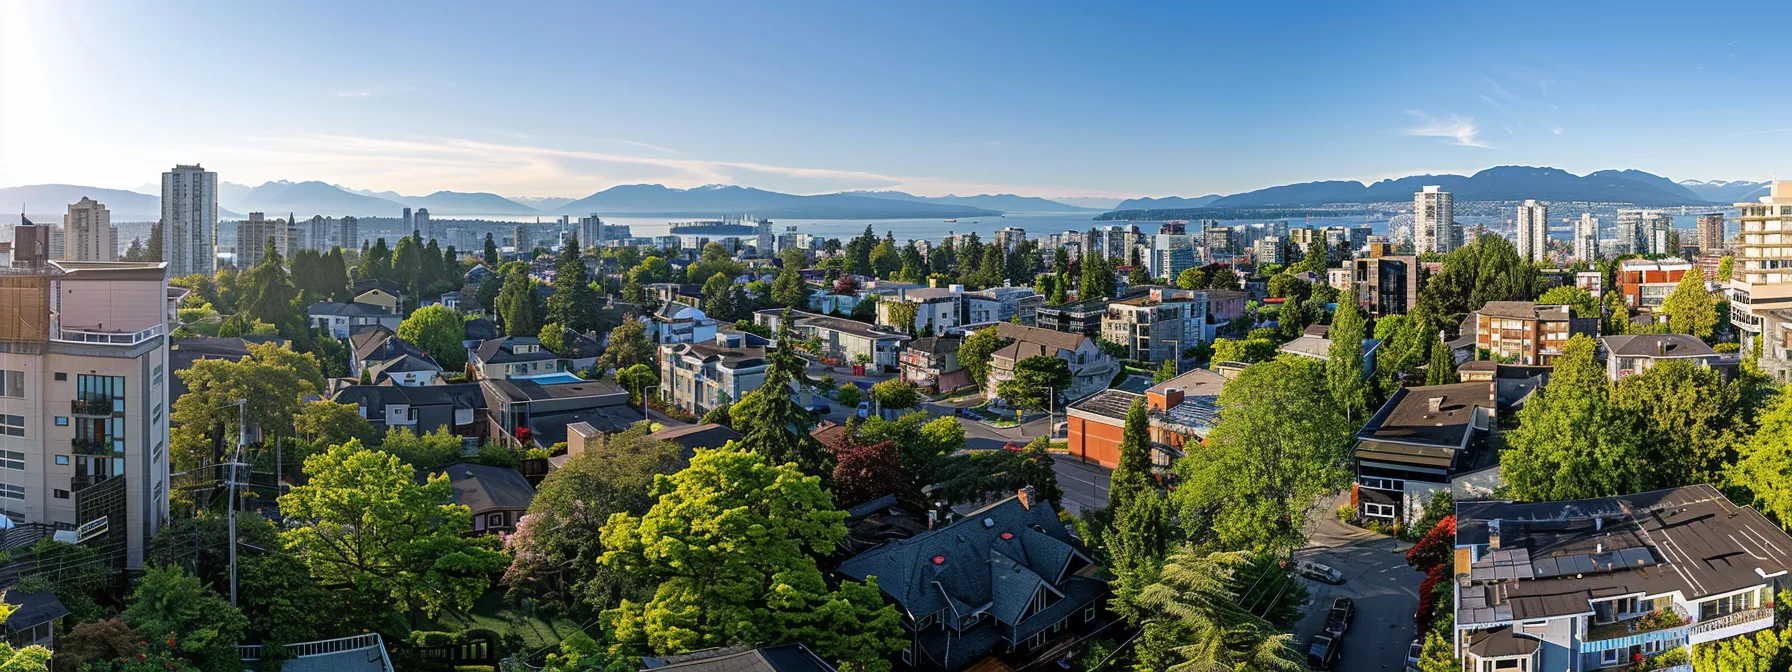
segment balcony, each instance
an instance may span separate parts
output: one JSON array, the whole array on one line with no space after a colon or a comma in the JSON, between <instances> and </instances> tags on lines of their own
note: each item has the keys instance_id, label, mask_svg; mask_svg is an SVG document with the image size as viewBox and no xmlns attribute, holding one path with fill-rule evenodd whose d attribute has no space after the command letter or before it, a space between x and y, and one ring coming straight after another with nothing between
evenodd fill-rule
<instances>
[{"instance_id":1,"label":"balcony","mask_svg":"<svg viewBox=\"0 0 1792 672\"><path fill-rule=\"evenodd\" d=\"M122 332L64 328L58 330L56 341L72 343L106 345L131 346L163 336L166 332L166 325L159 324L142 330L131 332Z\"/></svg>"},{"instance_id":2,"label":"balcony","mask_svg":"<svg viewBox=\"0 0 1792 672\"><path fill-rule=\"evenodd\" d=\"M100 438L77 438L71 439L71 452L78 455L99 456L122 456L123 451L115 447L115 440Z\"/></svg>"},{"instance_id":3,"label":"balcony","mask_svg":"<svg viewBox=\"0 0 1792 672\"><path fill-rule=\"evenodd\" d=\"M1697 644L1720 640L1768 628L1774 624L1774 608L1769 606L1739 611L1693 624L1688 630L1688 643Z\"/></svg>"},{"instance_id":4,"label":"balcony","mask_svg":"<svg viewBox=\"0 0 1792 672\"><path fill-rule=\"evenodd\" d=\"M82 416L90 416L109 417L114 414L119 405L120 398L107 395L94 395L72 400L70 409L71 415Z\"/></svg>"},{"instance_id":5,"label":"balcony","mask_svg":"<svg viewBox=\"0 0 1792 672\"><path fill-rule=\"evenodd\" d=\"M1618 622L1590 625L1584 639L1583 651L1600 651L1639 645L1645 642L1679 638L1691 621L1678 605L1669 610L1624 614Z\"/></svg>"}]
</instances>

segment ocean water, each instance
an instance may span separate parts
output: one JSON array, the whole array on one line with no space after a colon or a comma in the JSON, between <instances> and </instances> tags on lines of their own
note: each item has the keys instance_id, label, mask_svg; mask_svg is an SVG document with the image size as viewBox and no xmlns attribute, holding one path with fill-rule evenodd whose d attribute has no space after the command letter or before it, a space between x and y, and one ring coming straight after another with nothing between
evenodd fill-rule
<instances>
[{"instance_id":1,"label":"ocean water","mask_svg":"<svg viewBox=\"0 0 1792 672\"><path fill-rule=\"evenodd\" d=\"M976 232L986 242L997 231L1009 227L1022 228L1030 239L1070 231L1086 231L1092 227L1128 223L1115 221L1095 221L1095 213L1015 213L997 217L960 218L954 223L938 219L817 220L813 219L773 219L774 232L782 232L788 227L796 227L797 231L845 241L864 232L868 224L877 236L891 235L899 242L918 240L937 241L948 235ZM1268 220L1222 220L1223 226L1265 221L1286 221L1292 226L1350 226L1369 224L1379 233L1385 232L1387 220L1358 217ZM634 236L665 235L672 220L662 218L604 218L607 223L628 224ZM1134 221L1142 233L1155 234L1159 222Z\"/></svg>"}]
</instances>

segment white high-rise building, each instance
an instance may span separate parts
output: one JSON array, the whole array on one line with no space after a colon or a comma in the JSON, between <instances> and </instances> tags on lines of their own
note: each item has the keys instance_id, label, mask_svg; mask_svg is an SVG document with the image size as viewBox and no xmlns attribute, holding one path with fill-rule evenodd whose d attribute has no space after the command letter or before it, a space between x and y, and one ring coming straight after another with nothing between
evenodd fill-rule
<instances>
[{"instance_id":1,"label":"white high-rise building","mask_svg":"<svg viewBox=\"0 0 1792 672\"><path fill-rule=\"evenodd\" d=\"M337 225L335 218L327 218L321 215L315 215L303 225L302 246L306 249L326 251L330 248L332 231Z\"/></svg>"},{"instance_id":2,"label":"white high-rise building","mask_svg":"<svg viewBox=\"0 0 1792 672\"><path fill-rule=\"evenodd\" d=\"M1460 235L1453 218L1453 198L1451 193L1442 191L1440 186L1424 186L1420 192L1415 193L1413 234L1414 248L1419 255L1428 252L1448 253L1458 246Z\"/></svg>"},{"instance_id":3,"label":"white high-rise building","mask_svg":"<svg viewBox=\"0 0 1792 672\"><path fill-rule=\"evenodd\" d=\"M339 220L331 239L331 245L350 252L360 250L361 240L358 229L358 219L353 216L344 216Z\"/></svg>"},{"instance_id":4,"label":"white high-rise building","mask_svg":"<svg viewBox=\"0 0 1792 672\"><path fill-rule=\"evenodd\" d=\"M1585 261L1590 262L1596 260L1599 255L1599 220L1588 213L1583 213L1578 221L1574 222L1572 238L1574 257L1576 261Z\"/></svg>"},{"instance_id":5,"label":"white high-rise building","mask_svg":"<svg viewBox=\"0 0 1792 672\"><path fill-rule=\"evenodd\" d=\"M1534 262L1540 262L1546 259L1549 238L1548 227L1548 211L1546 205L1535 200L1526 200L1517 209L1515 221L1517 232L1517 245L1520 255Z\"/></svg>"},{"instance_id":6,"label":"white high-rise building","mask_svg":"<svg viewBox=\"0 0 1792 672\"><path fill-rule=\"evenodd\" d=\"M79 261L115 261L117 257L117 228L111 225L109 211L104 205L84 196L79 202L68 206L63 225L64 237L64 248L61 259Z\"/></svg>"},{"instance_id":7,"label":"white high-rise building","mask_svg":"<svg viewBox=\"0 0 1792 672\"><path fill-rule=\"evenodd\" d=\"M174 169L163 173L161 199L163 230L163 258L168 265L168 277L180 277L195 273L212 274L216 267L216 245L218 212L217 193L217 173L205 171L199 164L189 165L176 165Z\"/></svg>"}]
</instances>

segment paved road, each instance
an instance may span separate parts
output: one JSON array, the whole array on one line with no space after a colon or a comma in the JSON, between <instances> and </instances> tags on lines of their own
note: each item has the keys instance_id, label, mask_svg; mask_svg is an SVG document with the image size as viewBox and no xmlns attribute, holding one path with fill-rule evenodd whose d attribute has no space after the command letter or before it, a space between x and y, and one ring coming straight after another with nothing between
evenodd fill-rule
<instances>
[{"instance_id":1,"label":"paved road","mask_svg":"<svg viewBox=\"0 0 1792 672\"><path fill-rule=\"evenodd\" d=\"M1405 564L1404 550L1410 545L1341 523L1334 512L1347 499L1341 494L1320 503L1315 516L1319 518L1309 531L1309 546L1295 552L1296 560L1319 562L1339 569L1345 576L1345 584L1336 586L1303 580L1311 596L1295 632L1299 649L1304 653L1311 637L1322 629L1333 596L1351 597L1356 603L1356 615L1342 642L1341 660L1335 670L1401 672L1409 643L1416 636L1412 618L1418 604L1417 589L1424 576Z\"/></svg>"},{"instance_id":2,"label":"paved road","mask_svg":"<svg viewBox=\"0 0 1792 672\"><path fill-rule=\"evenodd\" d=\"M1074 515L1080 515L1082 509L1105 507L1108 502L1111 471L1093 463L1084 463L1074 457L1057 454L1054 461L1054 470L1061 488L1064 492L1063 507Z\"/></svg>"}]
</instances>

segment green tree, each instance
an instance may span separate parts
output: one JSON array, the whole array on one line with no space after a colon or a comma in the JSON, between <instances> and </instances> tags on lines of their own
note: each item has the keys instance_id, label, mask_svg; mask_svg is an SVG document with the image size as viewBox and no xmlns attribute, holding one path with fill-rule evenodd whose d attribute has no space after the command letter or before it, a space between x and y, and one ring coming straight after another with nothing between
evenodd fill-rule
<instances>
[{"instance_id":1,"label":"green tree","mask_svg":"<svg viewBox=\"0 0 1792 672\"><path fill-rule=\"evenodd\" d=\"M1587 291L1577 286L1569 285L1565 285L1552 288L1545 292L1535 302L1542 305L1566 305L1571 307L1574 316L1580 318L1596 318L1600 316L1600 307L1598 301Z\"/></svg>"},{"instance_id":2,"label":"green tree","mask_svg":"<svg viewBox=\"0 0 1792 672\"><path fill-rule=\"evenodd\" d=\"M1100 537L1105 551L1107 568L1115 577L1110 587L1114 593L1109 607L1135 625L1140 625L1145 614L1136 600L1146 586L1156 582L1170 545L1173 532L1171 509L1167 496L1153 487L1141 491L1119 505L1110 505L1109 511L1113 516L1113 523Z\"/></svg>"},{"instance_id":3,"label":"green tree","mask_svg":"<svg viewBox=\"0 0 1792 672\"><path fill-rule=\"evenodd\" d=\"M1517 498L1530 501L1549 501L1613 496L1630 492L1636 470L1644 466L1637 462L1638 439L1630 430L1623 413L1611 405L1609 384L1604 366L1596 358L1597 343L1587 336L1574 336L1553 364L1550 385L1538 390L1518 413L1519 426L1508 433L1508 448L1501 453L1502 475Z\"/></svg>"},{"instance_id":4,"label":"green tree","mask_svg":"<svg viewBox=\"0 0 1792 672\"><path fill-rule=\"evenodd\" d=\"M1606 294L1605 301L1605 315L1601 327L1601 334L1608 336L1629 334L1631 330L1630 313L1622 293L1617 291L1611 291Z\"/></svg>"},{"instance_id":5,"label":"green tree","mask_svg":"<svg viewBox=\"0 0 1792 672\"><path fill-rule=\"evenodd\" d=\"M174 401L171 417L170 455L174 471L196 469L202 464L219 462L227 450L234 450L234 441L239 429L238 401L246 401L244 416L250 424L274 433L291 425L305 398L319 394L325 387L317 361L311 355L295 352L279 344L249 344L249 357L234 361L226 359L204 359L196 361L188 368L175 372L188 387L188 392ZM214 441L214 436L223 436L226 446Z\"/></svg>"},{"instance_id":6,"label":"green tree","mask_svg":"<svg viewBox=\"0 0 1792 672\"><path fill-rule=\"evenodd\" d=\"M1268 360L1275 356L1276 348L1275 342L1265 338L1252 338L1241 340L1218 338L1212 344L1212 360L1218 362L1233 362L1254 363Z\"/></svg>"},{"instance_id":7,"label":"green tree","mask_svg":"<svg viewBox=\"0 0 1792 672\"><path fill-rule=\"evenodd\" d=\"M1055 507L1061 502L1063 493L1053 468L1055 461L1048 450L1049 438L1039 437L1020 451L1003 450L963 451L941 456L928 471L934 477L927 479L943 485L941 492L950 504L981 504L999 497L1011 496L1021 488L1032 486L1043 500L1052 502Z\"/></svg>"},{"instance_id":8,"label":"green tree","mask_svg":"<svg viewBox=\"0 0 1792 672\"><path fill-rule=\"evenodd\" d=\"M462 460L462 440L445 427L441 427L431 432L417 432L402 426L388 427L378 449L397 457L415 469L437 469Z\"/></svg>"},{"instance_id":9,"label":"green tree","mask_svg":"<svg viewBox=\"0 0 1792 672\"><path fill-rule=\"evenodd\" d=\"M814 423L807 411L799 407L792 396L796 384L803 379L803 363L791 347L779 347L768 355L768 366L761 387L744 395L732 413L736 423L735 429L744 435L740 445L763 456L774 466L794 462L804 474L824 477L831 476L834 466L827 450L809 433ZM786 342L794 336L786 332L783 336Z\"/></svg>"},{"instance_id":10,"label":"green tree","mask_svg":"<svg viewBox=\"0 0 1792 672\"><path fill-rule=\"evenodd\" d=\"M316 400L304 403L293 417L293 425L298 438L316 446L325 446L343 443L353 439L365 442L373 440L376 435L374 428L360 413L359 407L355 404L339 403L327 400Z\"/></svg>"},{"instance_id":11,"label":"green tree","mask_svg":"<svg viewBox=\"0 0 1792 672\"><path fill-rule=\"evenodd\" d=\"M1719 267L1717 273L1719 282L1730 282L1733 271L1733 264L1734 260L1732 256L1724 256L1720 261Z\"/></svg>"},{"instance_id":12,"label":"green tree","mask_svg":"<svg viewBox=\"0 0 1792 672\"><path fill-rule=\"evenodd\" d=\"M1455 363L1455 358L1452 348L1441 342L1432 344L1431 355L1426 370L1426 385L1442 385L1453 384L1461 382Z\"/></svg>"},{"instance_id":13,"label":"green tree","mask_svg":"<svg viewBox=\"0 0 1792 672\"><path fill-rule=\"evenodd\" d=\"M567 239L557 257L553 290L547 301L547 320L582 333L595 329L597 325L597 310L601 304L600 298L591 285L591 281L581 255L577 237L572 236Z\"/></svg>"},{"instance_id":14,"label":"green tree","mask_svg":"<svg viewBox=\"0 0 1792 672\"><path fill-rule=\"evenodd\" d=\"M1348 450L1354 430L1327 389L1324 364L1308 358L1282 357L1248 367L1225 386L1219 398L1219 421L1207 438L1201 460L1179 460L1173 467L1182 484L1172 495L1186 533L1198 537L1202 526L1211 525L1212 540L1222 549L1286 549L1300 544L1303 520L1319 497L1349 483Z\"/></svg>"},{"instance_id":15,"label":"green tree","mask_svg":"<svg viewBox=\"0 0 1792 672\"><path fill-rule=\"evenodd\" d=\"M1696 265L1686 273L1673 291L1661 305L1660 312L1667 316L1668 328L1671 332L1691 335L1701 339L1711 339L1719 321L1716 306L1716 300L1706 288L1703 271Z\"/></svg>"},{"instance_id":16,"label":"green tree","mask_svg":"<svg viewBox=\"0 0 1792 672\"><path fill-rule=\"evenodd\" d=\"M1759 429L1740 449L1740 458L1730 472L1729 481L1732 485L1746 489L1763 511L1777 520L1784 527L1792 527L1792 395L1776 395L1772 404L1759 418Z\"/></svg>"},{"instance_id":17,"label":"green tree","mask_svg":"<svg viewBox=\"0 0 1792 672\"><path fill-rule=\"evenodd\" d=\"M997 390L998 396L1017 409L1044 410L1056 407L1056 399L1066 392L1073 378L1067 362L1060 358L1048 356L1027 357L1016 363L1013 377L998 383Z\"/></svg>"},{"instance_id":18,"label":"green tree","mask_svg":"<svg viewBox=\"0 0 1792 672\"><path fill-rule=\"evenodd\" d=\"M512 559L502 581L525 596L564 608L580 605L592 610L613 609L623 595L637 599L651 592L653 585L632 583L599 560L607 550L600 535L591 532L602 528L614 514L644 515L655 500L651 494L657 476L674 474L683 466L682 447L675 442L649 439L650 428L644 425L601 437L598 444L572 457L543 480L516 532L505 542Z\"/></svg>"},{"instance_id":19,"label":"green tree","mask_svg":"<svg viewBox=\"0 0 1792 672\"><path fill-rule=\"evenodd\" d=\"M495 537L468 536L473 527L469 508L451 503L452 487L446 474L437 474L420 484L415 470L392 453L367 449L355 440L305 459L307 481L277 499L283 516L307 523L280 533L282 545L309 567L312 576L327 585L345 585L360 593L383 596L400 611L414 615L419 611L432 618L445 611L467 611L491 583L490 577L508 564L508 558L497 549Z\"/></svg>"},{"instance_id":20,"label":"green tree","mask_svg":"<svg viewBox=\"0 0 1792 672\"><path fill-rule=\"evenodd\" d=\"M1070 276L1066 273L1061 273L1054 276L1055 280L1052 284L1052 291L1048 298L1052 305L1063 305L1069 302L1068 293L1070 286Z\"/></svg>"},{"instance_id":21,"label":"green tree","mask_svg":"<svg viewBox=\"0 0 1792 672\"><path fill-rule=\"evenodd\" d=\"M1739 384L1725 384L1717 371L1681 358L1658 363L1644 372L1624 378L1612 387L1610 402L1615 422L1625 422L1637 443L1641 463L1648 465L1633 472L1639 480L1626 486L1627 493L1706 483L1720 483L1727 465L1734 464L1744 435L1751 429L1749 419L1753 414L1743 407Z\"/></svg>"},{"instance_id":22,"label":"green tree","mask_svg":"<svg viewBox=\"0 0 1792 672\"><path fill-rule=\"evenodd\" d=\"M704 312L712 318L725 321L731 321L738 318L742 312L742 306L738 304L733 290L735 286L730 276L718 272L707 279L702 286Z\"/></svg>"},{"instance_id":23,"label":"green tree","mask_svg":"<svg viewBox=\"0 0 1792 672\"><path fill-rule=\"evenodd\" d=\"M858 403L862 400L862 390L856 385L848 383L840 386L836 391L835 400L841 405L849 408L856 407Z\"/></svg>"},{"instance_id":24,"label":"green tree","mask_svg":"<svg viewBox=\"0 0 1792 672\"><path fill-rule=\"evenodd\" d=\"M421 308L402 321L397 330L397 336L416 345L430 355L447 371L459 370L465 363L465 349L462 343L465 339L465 320L457 311L436 304Z\"/></svg>"},{"instance_id":25,"label":"green tree","mask_svg":"<svg viewBox=\"0 0 1792 672\"><path fill-rule=\"evenodd\" d=\"M642 404L642 396L647 388L658 385L659 379L658 374L650 367L645 364L636 364L626 369L618 372L616 377L617 383L630 393L630 403L637 405Z\"/></svg>"},{"instance_id":26,"label":"green tree","mask_svg":"<svg viewBox=\"0 0 1792 672\"><path fill-rule=\"evenodd\" d=\"M1177 286L1182 289L1195 290L1206 289L1208 280L1205 272L1199 268L1190 268L1183 271L1177 276L1176 281Z\"/></svg>"},{"instance_id":27,"label":"green tree","mask_svg":"<svg viewBox=\"0 0 1792 672\"><path fill-rule=\"evenodd\" d=\"M500 261L497 247L492 232L488 231L485 235L482 248L482 261L489 267L494 269L499 265Z\"/></svg>"},{"instance_id":28,"label":"green tree","mask_svg":"<svg viewBox=\"0 0 1792 672\"><path fill-rule=\"evenodd\" d=\"M1348 420L1354 420L1366 413L1367 397L1363 361L1362 343L1366 326L1363 316L1354 301L1342 301L1339 306L1329 330L1328 358L1325 365L1327 384L1333 398Z\"/></svg>"},{"instance_id":29,"label":"green tree","mask_svg":"<svg viewBox=\"0 0 1792 672\"><path fill-rule=\"evenodd\" d=\"M423 277L423 244L414 236L406 236L400 238L393 252L391 264L392 279L398 282L412 304L420 298L425 288L425 281Z\"/></svg>"},{"instance_id":30,"label":"green tree","mask_svg":"<svg viewBox=\"0 0 1792 672\"><path fill-rule=\"evenodd\" d=\"M598 371L623 370L636 365L657 366L657 351L646 335L646 330L641 321L627 315L620 324L609 332L609 343L597 362Z\"/></svg>"},{"instance_id":31,"label":"green tree","mask_svg":"<svg viewBox=\"0 0 1792 672\"><path fill-rule=\"evenodd\" d=\"M885 240L877 244L870 252L869 261L876 276L882 278L890 278L901 266L901 258L891 241Z\"/></svg>"},{"instance_id":32,"label":"green tree","mask_svg":"<svg viewBox=\"0 0 1792 672\"><path fill-rule=\"evenodd\" d=\"M176 567L153 567L148 567L133 591L121 618L135 630L155 639L166 638L176 643L172 647L177 654L205 672L219 672L242 669L237 647L247 626L246 620L237 608L201 583L199 579Z\"/></svg>"},{"instance_id":33,"label":"green tree","mask_svg":"<svg viewBox=\"0 0 1792 672\"><path fill-rule=\"evenodd\" d=\"M1111 297L1114 293L1115 281L1112 268L1104 257L1099 252L1092 252L1084 255L1081 261L1081 274L1078 297L1079 301Z\"/></svg>"},{"instance_id":34,"label":"green tree","mask_svg":"<svg viewBox=\"0 0 1792 672\"><path fill-rule=\"evenodd\" d=\"M502 284L497 300L497 312L507 335L533 337L539 334L541 322L536 310L535 281L528 276L526 268L519 264L510 267L503 277Z\"/></svg>"},{"instance_id":35,"label":"green tree","mask_svg":"<svg viewBox=\"0 0 1792 672\"><path fill-rule=\"evenodd\" d=\"M1425 635L1418 667L1421 672L1461 672L1463 665L1454 655L1450 641L1441 633L1434 629Z\"/></svg>"},{"instance_id":36,"label":"green tree","mask_svg":"<svg viewBox=\"0 0 1792 672\"><path fill-rule=\"evenodd\" d=\"M1770 628L1753 633L1694 647L1692 657L1692 667L1698 671L1729 672L1783 672L1792 666L1792 644L1788 641L1791 637L1783 631Z\"/></svg>"},{"instance_id":37,"label":"green tree","mask_svg":"<svg viewBox=\"0 0 1792 672\"><path fill-rule=\"evenodd\" d=\"M907 333L915 333L917 316L919 311L919 304L907 301L890 301L886 310L886 314L891 325ZM930 329L934 325L929 325Z\"/></svg>"},{"instance_id":38,"label":"green tree","mask_svg":"<svg viewBox=\"0 0 1792 672\"><path fill-rule=\"evenodd\" d=\"M1144 588L1138 599L1151 619L1158 620L1174 644L1169 649L1175 662L1166 668L1171 672L1196 672L1202 670L1259 670L1295 672L1304 668L1290 633L1280 632L1267 621L1252 613L1240 598L1234 577L1251 563L1243 553L1205 553L1186 548L1170 557L1158 582Z\"/></svg>"},{"instance_id":39,"label":"green tree","mask_svg":"<svg viewBox=\"0 0 1792 672\"><path fill-rule=\"evenodd\" d=\"M540 332L537 338L542 348L565 358L571 354L567 347L566 340L566 329L560 324L553 322L549 322L541 325Z\"/></svg>"},{"instance_id":40,"label":"green tree","mask_svg":"<svg viewBox=\"0 0 1792 672\"><path fill-rule=\"evenodd\" d=\"M1110 479L1108 507L1112 510L1121 510L1134 499L1148 492L1155 492L1157 485L1153 473L1152 448L1149 436L1148 416L1142 396L1134 399L1128 411L1119 452L1119 458Z\"/></svg>"},{"instance_id":41,"label":"green tree","mask_svg":"<svg viewBox=\"0 0 1792 672\"><path fill-rule=\"evenodd\" d=\"M1009 341L998 336L996 327L988 327L974 332L965 338L958 352L959 362L979 389L985 389L991 359L994 352L1006 346Z\"/></svg>"},{"instance_id":42,"label":"green tree","mask_svg":"<svg viewBox=\"0 0 1792 672\"><path fill-rule=\"evenodd\" d=\"M1172 358L1165 361L1161 367L1153 373L1153 384L1159 384L1175 378L1179 373L1176 359Z\"/></svg>"},{"instance_id":43,"label":"green tree","mask_svg":"<svg viewBox=\"0 0 1792 672\"><path fill-rule=\"evenodd\" d=\"M239 309L255 319L274 325L290 336L304 328L302 319L298 315L293 301L299 295L285 269L285 261L279 253L272 238L266 241L265 260L240 275L239 287L246 300Z\"/></svg>"},{"instance_id":44,"label":"green tree","mask_svg":"<svg viewBox=\"0 0 1792 672\"><path fill-rule=\"evenodd\" d=\"M614 514L602 530L603 565L655 590L645 601L626 599L608 613L617 642L657 653L679 653L744 641L774 643L842 624L821 622L816 608L845 595L830 595L816 558L831 553L835 543L845 535L844 518L816 477L803 475L792 465L774 466L753 452L727 447L698 453L684 471L656 480L651 494L656 500L644 515ZM878 601L845 612L846 622L873 623L892 640L899 634L899 621L878 616L876 610L894 610ZM861 660L867 652L886 655L896 648L885 642L870 642L871 651L817 651Z\"/></svg>"},{"instance_id":45,"label":"green tree","mask_svg":"<svg viewBox=\"0 0 1792 672\"><path fill-rule=\"evenodd\" d=\"M379 238L370 246L364 248L360 258L360 262L357 271L357 279L364 280L382 278L391 278L393 274L391 265L392 259L392 252L384 238Z\"/></svg>"},{"instance_id":46,"label":"green tree","mask_svg":"<svg viewBox=\"0 0 1792 672\"><path fill-rule=\"evenodd\" d=\"M897 411L912 408L919 402L920 395L915 385L900 378L895 378L876 383L870 392L882 410Z\"/></svg>"},{"instance_id":47,"label":"green tree","mask_svg":"<svg viewBox=\"0 0 1792 672\"><path fill-rule=\"evenodd\" d=\"M801 309L806 307L808 302L809 289L801 277L799 270L787 265L779 274L773 285L771 295L772 301L775 305L793 309Z\"/></svg>"}]
</instances>

